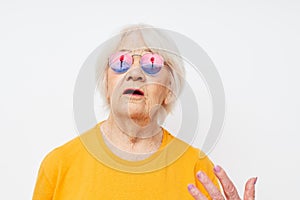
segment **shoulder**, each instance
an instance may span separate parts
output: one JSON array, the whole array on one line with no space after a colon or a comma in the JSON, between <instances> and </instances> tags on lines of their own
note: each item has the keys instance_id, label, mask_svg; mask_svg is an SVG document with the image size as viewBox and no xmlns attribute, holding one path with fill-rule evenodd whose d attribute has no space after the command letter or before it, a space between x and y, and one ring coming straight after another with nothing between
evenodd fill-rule
<instances>
[{"instance_id":1,"label":"shoulder","mask_svg":"<svg viewBox=\"0 0 300 200\"><path fill-rule=\"evenodd\" d=\"M95 128L92 128L84 133L72 139L66 143L60 146L55 148L46 155L42 162L41 166L44 167L51 167L55 166L57 167L68 164L68 163L72 162L76 159L80 159L84 156L88 155L88 153L82 141L86 138L91 138Z\"/></svg>"},{"instance_id":2,"label":"shoulder","mask_svg":"<svg viewBox=\"0 0 300 200\"><path fill-rule=\"evenodd\" d=\"M47 168L52 166L56 166L60 165L60 163L64 162L66 159L72 157L82 150L82 146L78 135L77 137L60 146L55 148L48 153L44 158L41 164L41 167Z\"/></svg>"},{"instance_id":3,"label":"shoulder","mask_svg":"<svg viewBox=\"0 0 300 200\"><path fill-rule=\"evenodd\" d=\"M182 154L181 159L188 160L189 162L193 162L196 167L197 168L201 167L203 168L207 168L211 169L213 166L213 164L209 157L200 149L195 147L180 139L174 136L165 129L164 129L166 140L166 142L165 143L173 145L175 147L171 150L177 152L178 152Z\"/></svg>"}]
</instances>

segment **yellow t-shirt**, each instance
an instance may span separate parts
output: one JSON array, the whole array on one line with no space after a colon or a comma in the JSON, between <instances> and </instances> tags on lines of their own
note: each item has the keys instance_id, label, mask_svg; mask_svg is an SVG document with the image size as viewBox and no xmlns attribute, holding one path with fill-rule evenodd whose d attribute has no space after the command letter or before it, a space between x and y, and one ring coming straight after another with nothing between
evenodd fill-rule
<instances>
[{"instance_id":1,"label":"yellow t-shirt","mask_svg":"<svg viewBox=\"0 0 300 200\"><path fill-rule=\"evenodd\" d=\"M45 157L40 167L33 196L33 200L103 200L132 200L149 199L153 200L166 199L178 200L193 199L187 189L188 184L193 183L207 196L206 191L196 177L196 173L201 170L207 174L218 188L218 182L213 172L213 163L199 150L174 137L164 129L162 143L158 151L146 159L139 161L129 161L121 159L111 152L105 144L100 131L100 122L95 127L78 137L60 147L56 148Z\"/></svg>"}]
</instances>

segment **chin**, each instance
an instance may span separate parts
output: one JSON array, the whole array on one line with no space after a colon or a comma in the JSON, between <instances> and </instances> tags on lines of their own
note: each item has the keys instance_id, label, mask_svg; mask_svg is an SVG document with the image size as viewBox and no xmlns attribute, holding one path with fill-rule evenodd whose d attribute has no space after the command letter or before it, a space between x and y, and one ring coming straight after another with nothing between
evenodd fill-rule
<instances>
[{"instance_id":1,"label":"chin","mask_svg":"<svg viewBox=\"0 0 300 200\"><path fill-rule=\"evenodd\" d=\"M140 126L140 128L146 127L150 122L151 120L148 116L144 116L142 117L138 115L133 114L131 115L130 116L132 121L139 126Z\"/></svg>"},{"instance_id":2,"label":"chin","mask_svg":"<svg viewBox=\"0 0 300 200\"><path fill-rule=\"evenodd\" d=\"M128 114L130 117L130 118L134 119L132 118L137 119L144 119L149 117L149 115L146 111L145 113L145 109L144 107L142 108L129 108L128 110Z\"/></svg>"},{"instance_id":3,"label":"chin","mask_svg":"<svg viewBox=\"0 0 300 200\"><path fill-rule=\"evenodd\" d=\"M135 103L127 102L118 102L120 103L116 105L114 109L112 109L116 115L127 116L132 118L133 116L137 118L139 117L143 119L146 114L148 117L148 114L145 108L145 104L143 103L139 103L133 102Z\"/></svg>"},{"instance_id":4,"label":"chin","mask_svg":"<svg viewBox=\"0 0 300 200\"><path fill-rule=\"evenodd\" d=\"M128 111L127 115L133 120L136 122L140 122L137 124L147 125L149 123L150 119L149 114L146 110L144 106L139 106L133 105L135 106L129 106L127 111Z\"/></svg>"}]
</instances>

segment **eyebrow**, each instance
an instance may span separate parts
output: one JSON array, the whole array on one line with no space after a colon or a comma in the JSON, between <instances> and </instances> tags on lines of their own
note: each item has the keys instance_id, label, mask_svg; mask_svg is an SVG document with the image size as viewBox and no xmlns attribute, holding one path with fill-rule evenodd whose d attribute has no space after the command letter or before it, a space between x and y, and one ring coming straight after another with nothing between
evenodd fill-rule
<instances>
[{"instance_id":1,"label":"eyebrow","mask_svg":"<svg viewBox=\"0 0 300 200\"><path fill-rule=\"evenodd\" d=\"M152 52L154 52L149 48L145 49L143 49L143 51Z\"/></svg>"},{"instance_id":2,"label":"eyebrow","mask_svg":"<svg viewBox=\"0 0 300 200\"><path fill-rule=\"evenodd\" d=\"M144 49L140 48L142 49L136 49L138 50L142 50L148 52L153 52L150 48L146 48ZM134 50L127 49L123 49L125 48L118 50L120 51L128 51L132 52Z\"/></svg>"},{"instance_id":3,"label":"eyebrow","mask_svg":"<svg viewBox=\"0 0 300 200\"><path fill-rule=\"evenodd\" d=\"M118 51L130 51L132 50L126 49L121 49Z\"/></svg>"}]
</instances>

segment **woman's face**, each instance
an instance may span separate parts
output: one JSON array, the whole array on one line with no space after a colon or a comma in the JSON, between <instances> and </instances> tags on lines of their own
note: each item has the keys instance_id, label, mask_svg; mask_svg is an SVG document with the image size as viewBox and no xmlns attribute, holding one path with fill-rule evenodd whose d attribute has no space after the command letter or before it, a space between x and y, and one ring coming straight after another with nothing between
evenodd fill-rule
<instances>
[{"instance_id":1,"label":"woman's face","mask_svg":"<svg viewBox=\"0 0 300 200\"><path fill-rule=\"evenodd\" d=\"M143 55L149 53L149 50L145 49L133 50L129 53L132 58L132 63L129 69L123 73L117 73L110 67L108 68L107 79L107 97L110 101L110 105L113 115L125 117L129 117L135 121L138 121L140 125L147 125L151 119L159 110L164 109L161 107L168 103L168 99L170 92L170 86L172 75L170 69L166 66L162 66L161 70L156 75L149 75L140 67L140 60Z\"/></svg>"}]
</instances>

